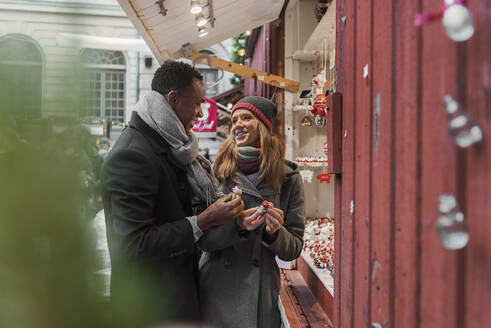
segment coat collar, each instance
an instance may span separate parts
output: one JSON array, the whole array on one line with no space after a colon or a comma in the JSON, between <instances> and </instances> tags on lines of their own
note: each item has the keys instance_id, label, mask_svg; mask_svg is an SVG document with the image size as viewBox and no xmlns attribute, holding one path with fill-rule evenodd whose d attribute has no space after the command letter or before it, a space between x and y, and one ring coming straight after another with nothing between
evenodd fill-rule
<instances>
[{"instance_id":1,"label":"coat collar","mask_svg":"<svg viewBox=\"0 0 491 328\"><path fill-rule=\"evenodd\" d=\"M237 174L238 181L242 190L242 192L253 196L262 198L262 196L259 192L257 188L257 185L255 185L239 170L236 172Z\"/></svg>"},{"instance_id":2,"label":"coat collar","mask_svg":"<svg viewBox=\"0 0 491 328\"><path fill-rule=\"evenodd\" d=\"M153 148L156 153L167 153L169 150L169 146L163 137L162 137L154 130L147 124L143 121L139 115L134 111L132 113L131 119L129 123L130 128L134 128L143 134L151 143Z\"/></svg>"}]
</instances>

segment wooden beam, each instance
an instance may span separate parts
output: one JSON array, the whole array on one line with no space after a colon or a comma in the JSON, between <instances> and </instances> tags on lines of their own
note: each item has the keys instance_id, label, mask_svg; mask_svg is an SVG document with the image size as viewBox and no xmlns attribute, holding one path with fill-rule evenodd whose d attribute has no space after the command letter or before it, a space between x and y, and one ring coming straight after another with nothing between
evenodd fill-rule
<instances>
[{"instance_id":1,"label":"wooden beam","mask_svg":"<svg viewBox=\"0 0 491 328\"><path fill-rule=\"evenodd\" d=\"M197 52L193 52L192 56L185 56L183 53L183 58L195 61L197 58L200 63L220 68L224 70L244 77L253 79L264 83L270 85L293 92L298 92L300 83L296 81L289 80L282 77L261 71L245 66L224 60L220 59L216 57Z\"/></svg>"}]
</instances>

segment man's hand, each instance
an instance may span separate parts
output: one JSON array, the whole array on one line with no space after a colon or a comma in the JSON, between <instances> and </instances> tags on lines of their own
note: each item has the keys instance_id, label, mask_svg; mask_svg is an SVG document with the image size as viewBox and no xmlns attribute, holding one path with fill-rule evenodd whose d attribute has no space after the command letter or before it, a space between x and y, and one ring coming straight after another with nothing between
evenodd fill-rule
<instances>
[{"instance_id":1,"label":"man's hand","mask_svg":"<svg viewBox=\"0 0 491 328\"><path fill-rule=\"evenodd\" d=\"M239 196L232 200L232 193L229 194L219 199L214 203L197 216L197 223L200 229L204 231L214 226L221 225L234 218L240 215L244 208L243 202Z\"/></svg>"},{"instance_id":2,"label":"man's hand","mask_svg":"<svg viewBox=\"0 0 491 328\"><path fill-rule=\"evenodd\" d=\"M254 207L244 211L242 216L238 217L236 223L237 221L237 225L240 231L241 230L253 231L265 221L265 215L259 211L258 212L258 207Z\"/></svg>"}]
</instances>

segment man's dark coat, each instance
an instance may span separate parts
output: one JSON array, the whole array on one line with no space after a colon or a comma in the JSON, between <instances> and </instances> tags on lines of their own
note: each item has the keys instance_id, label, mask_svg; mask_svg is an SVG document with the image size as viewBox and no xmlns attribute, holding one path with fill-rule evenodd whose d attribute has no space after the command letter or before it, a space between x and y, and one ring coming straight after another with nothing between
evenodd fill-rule
<instances>
[{"instance_id":1,"label":"man's dark coat","mask_svg":"<svg viewBox=\"0 0 491 328\"><path fill-rule=\"evenodd\" d=\"M113 321L117 324L119 320L126 321L120 323L127 325L129 320L140 326L165 320L188 321L199 321L197 254L191 225L184 217L193 215L190 200L190 187L184 170L172 160L168 143L138 116L134 111L129 126L124 130L106 159L102 172L103 194L107 234L112 266L111 291L111 299L113 307Z\"/></svg>"}]
</instances>

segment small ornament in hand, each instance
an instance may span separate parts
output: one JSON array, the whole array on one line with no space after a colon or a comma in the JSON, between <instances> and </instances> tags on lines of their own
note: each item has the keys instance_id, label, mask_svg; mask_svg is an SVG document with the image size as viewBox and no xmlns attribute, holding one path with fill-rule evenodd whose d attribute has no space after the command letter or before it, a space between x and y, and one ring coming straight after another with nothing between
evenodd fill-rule
<instances>
[{"instance_id":1,"label":"small ornament in hand","mask_svg":"<svg viewBox=\"0 0 491 328\"><path fill-rule=\"evenodd\" d=\"M263 201L261 205L258 210L259 211L261 211L263 213L267 211L270 207L273 207L273 204L272 203L267 201Z\"/></svg>"},{"instance_id":2,"label":"small ornament in hand","mask_svg":"<svg viewBox=\"0 0 491 328\"><path fill-rule=\"evenodd\" d=\"M267 202L267 207L263 216L265 219L266 226L265 230L267 234L271 237L274 236L277 231L283 226L284 222L284 215L282 210L274 207L272 203Z\"/></svg>"},{"instance_id":3,"label":"small ornament in hand","mask_svg":"<svg viewBox=\"0 0 491 328\"><path fill-rule=\"evenodd\" d=\"M240 197L242 194L242 190L237 186L236 186L232 188L233 195L232 196L232 200L236 198L238 194Z\"/></svg>"}]
</instances>

